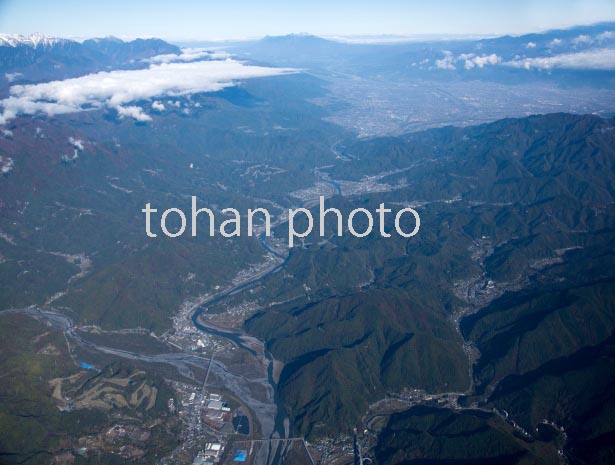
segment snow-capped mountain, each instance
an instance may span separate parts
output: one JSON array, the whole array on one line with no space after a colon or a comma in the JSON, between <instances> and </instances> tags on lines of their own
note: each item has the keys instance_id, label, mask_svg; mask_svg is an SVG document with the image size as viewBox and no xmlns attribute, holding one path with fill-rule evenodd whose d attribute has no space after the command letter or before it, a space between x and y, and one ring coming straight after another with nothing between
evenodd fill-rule
<instances>
[{"instance_id":1,"label":"snow-capped mountain","mask_svg":"<svg viewBox=\"0 0 615 465\"><path fill-rule=\"evenodd\" d=\"M179 48L159 39L138 39L126 42L114 37L86 40L82 42L35 33L31 35L0 34L0 93L11 85L22 82L29 83L73 77L93 72L117 69L131 69L146 66L145 60L157 55L181 53Z\"/></svg>"},{"instance_id":2,"label":"snow-capped mountain","mask_svg":"<svg viewBox=\"0 0 615 465\"><path fill-rule=\"evenodd\" d=\"M0 46L7 46L12 47L25 46L34 48L43 47L43 48L52 47L59 44L63 44L74 41L67 39L47 36L38 32L27 36L16 34L0 34Z\"/></svg>"}]
</instances>

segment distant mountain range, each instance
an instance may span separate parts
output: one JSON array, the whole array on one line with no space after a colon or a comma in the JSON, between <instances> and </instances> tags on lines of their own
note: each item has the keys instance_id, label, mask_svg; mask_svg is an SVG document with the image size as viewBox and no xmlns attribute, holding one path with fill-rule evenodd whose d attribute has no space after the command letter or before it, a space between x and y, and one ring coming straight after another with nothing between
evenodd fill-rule
<instances>
[{"instance_id":1,"label":"distant mountain range","mask_svg":"<svg viewBox=\"0 0 615 465\"><path fill-rule=\"evenodd\" d=\"M615 23L606 23L514 36L506 35L501 37L480 39L472 38L460 38L437 40L430 36L423 40L415 39L390 43L350 43L327 39L307 34L292 34L284 36L269 36L255 42L235 44L234 49L279 65L306 66L313 70L333 66L344 68L348 65L364 70L376 72L390 71L417 74L449 72L448 77L486 71L513 72L518 68L535 70L556 69L578 70L589 69L615 69L615 61L611 55L595 56L591 59L575 62L574 58L561 62L548 61L554 57L585 52L592 50L612 50L615 46Z\"/></svg>"},{"instance_id":2,"label":"distant mountain range","mask_svg":"<svg viewBox=\"0 0 615 465\"><path fill-rule=\"evenodd\" d=\"M142 61L156 55L181 53L179 48L160 39L138 39L126 42L114 37L86 40L82 42L66 39L45 36L37 33L29 36L9 35L0 35L0 73L8 74L5 79L0 79L0 89L12 83L25 83L56 79L62 79L113 68L131 69L146 66Z\"/></svg>"},{"instance_id":3,"label":"distant mountain range","mask_svg":"<svg viewBox=\"0 0 615 465\"><path fill-rule=\"evenodd\" d=\"M72 42L67 39L46 36L40 33L35 33L27 36L16 34L0 34L0 46L5 46L16 47L25 46L35 48L42 47L44 48L51 47L60 43Z\"/></svg>"},{"instance_id":4,"label":"distant mountain range","mask_svg":"<svg viewBox=\"0 0 615 465\"><path fill-rule=\"evenodd\" d=\"M615 23L601 23L593 25L523 35L481 39L472 38L464 39L435 40L429 37L424 40L401 41L385 44L363 43L349 43L306 34L292 34L284 36L267 36L259 40L230 43L225 47L238 57L276 66L296 66L314 71L359 72L367 75L387 73L391 76L416 77L432 76L461 79L485 78L524 81L551 77L554 72L567 76L582 74L586 84L605 83L604 71L615 71ZM160 54L180 54L180 48L160 39L138 39L127 42L114 37L91 39L80 42L36 33L28 36L0 34L0 73L6 74L6 79L0 81L0 92L12 83L27 83L71 77L108 69L132 69L146 66L144 60Z\"/></svg>"}]
</instances>

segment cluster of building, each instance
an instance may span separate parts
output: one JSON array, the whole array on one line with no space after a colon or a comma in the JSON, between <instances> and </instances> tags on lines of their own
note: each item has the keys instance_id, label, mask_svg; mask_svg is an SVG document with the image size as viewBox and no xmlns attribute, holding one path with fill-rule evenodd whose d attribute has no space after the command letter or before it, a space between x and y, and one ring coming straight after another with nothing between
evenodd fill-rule
<instances>
[{"instance_id":1,"label":"cluster of building","mask_svg":"<svg viewBox=\"0 0 615 465\"><path fill-rule=\"evenodd\" d=\"M174 452L161 463L168 464L189 463L193 462L199 464L209 463L213 464L219 462L219 457L226 444L219 438L219 434L204 421L204 412L208 403L215 398L206 398L194 385L172 381L171 383L177 397L177 401L169 402L169 409L175 411L184 425L181 444ZM214 397L221 403L222 396Z\"/></svg>"},{"instance_id":2,"label":"cluster of building","mask_svg":"<svg viewBox=\"0 0 615 465\"><path fill-rule=\"evenodd\" d=\"M316 450L319 457L320 458L319 463L345 463L350 457L354 457L354 441L352 436L345 434L340 434L334 437L329 437L321 438L317 443L313 444L313 448Z\"/></svg>"},{"instance_id":3,"label":"cluster of building","mask_svg":"<svg viewBox=\"0 0 615 465\"><path fill-rule=\"evenodd\" d=\"M206 392L189 385L182 385L176 390L180 396L178 413L187 425L187 439L186 444L192 444L191 449L193 454L197 451L192 464L203 465L208 464L212 465L219 462L226 443L223 438L228 434L236 433L233 421L233 411L221 394L213 392ZM246 428L248 419L241 414L237 414L246 422ZM206 443L202 443L204 438L209 438Z\"/></svg>"},{"instance_id":4,"label":"cluster of building","mask_svg":"<svg viewBox=\"0 0 615 465\"><path fill-rule=\"evenodd\" d=\"M161 336L161 339L172 346L183 351L189 349L195 352L202 353L212 351L220 350L223 346L208 334L202 332L195 327L191 319L192 315L195 310L195 302L185 302L180 309L179 313L172 318L173 325L172 329Z\"/></svg>"},{"instance_id":5,"label":"cluster of building","mask_svg":"<svg viewBox=\"0 0 615 465\"><path fill-rule=\"evenodd\" d=\"M209 442L211 443L206 443L204 448L197 454L193 461L193 465L213 465L218 462L221 453L223 449L223 445L219 442Z\"/></svg>"},{"instance_id":6,"label":"cluster of building","mask_svg":"<svg viewBox=\"0 0 615 465\"><path fill-rule=\"evenodd\" d=\"M220 463L226 445L225 436L235 434L249 434L249 418L240 412L237 413L237 418L233 418L233 411L221 394L205 391L205 383L202 387L175 381L169 381L176 394L175 399L169 399L167 407L170 414L177 414L184 427L182 432L181 443L172 453L160 462L165 465L193 463L199 465ZM199 301L186 301L173 318L173 328L162 335L161 339L184 352L191 351L211 357L218 351L225 352L234 348L233 344L222 341L197 329L190 319ZM200 301L208 296L202 296Z\"/></svg>"},{"instance_id":7,"label":"cluster of building","mask_svg":"<svg viewBox=\"0 0 615 465\"><path fill-rule=\"evenodd\" d=\"M239 271L232 281L232 284L236 286L241 284L249 280L253 279L254 276L257 276L269 270L276 260L275 256L268 254L263 261L258 263L249 265L250 266Z\"/></svg>"},{"instance_id":8,"label":"cluster of building","mask_svg":"<svg viewBox=\"0 0 615 465\"><path fill-rule=\"evenodd\" d=\"M204 421L210 426L218 430L222 429L226 423L230 420L231 414L231 410L227 403L222 401L221 395L210 392L208 401L202 401L207 404L204 409Z\"/></svg>"}]
</instances>

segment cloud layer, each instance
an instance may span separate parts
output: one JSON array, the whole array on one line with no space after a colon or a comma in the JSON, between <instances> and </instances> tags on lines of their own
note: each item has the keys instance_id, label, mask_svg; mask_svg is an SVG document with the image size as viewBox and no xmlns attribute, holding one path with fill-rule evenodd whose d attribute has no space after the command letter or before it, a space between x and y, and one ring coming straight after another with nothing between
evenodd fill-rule
<instances>
[{"instance_id":1,"label":"cloud layer","mask_svg":"<svg viewBox=\"0 0 615 465\"><path fill-rule=\"evenodd\" d=\"M230 58L229 54L223 51L212 51L202 48L183 48L181 55L173 54L169 54L157 55L146 60L147 62L152 63L189 62L205 59L216 60Z\"/></svg>"},{"instance_id":2,"label":"cloud layer","mask_svg":"<svg viewBox=\"0 0 615 465\"><path fill-rule=\"evenodd\" d=\"M495 54L484 54L480 56L473 53L464 53L456 57L449 51L443 51L444 58L435 61L436 69L453 70L457 69L456 65L457 61L463 63L465 69L469 70L475 68L483 68L488 65L495 65L501 63L502 58Z\"/></svg>"},{"instance_id":3,"label":"cloud layer","mask_svg":"<svg viewBox=\"0 0 615 465\"><path fill-rule=\"evenodd\" d=\"M0 101L3 110L0 116L0 124L4 124L9 120L19 115L30 115L41 113L50 116L81 111L94 108L114 108L121 117L130 117L140 121L152 120L141 107L127 104L139 100L149 99L159 96L176 96L204 92L213 92L235 85L237 80L278 75L296 72L296 70L285 68L274 68L246 65L231 59L225 60L151 64L148 69L136 70L120 70L97 73L71 79L31 85L15 85L10 88L10 97Z\"/></svg>"},{"instance_id":4,"label":"cloud layer","mask_svg":"<svg viewBox=\"0 0 615 465\"><path fill-rule=\"evenodd\" d=\"M505 65L518 68L533 69L542 69L547 70L556 68L567 69L609 70L615 70L615 49L596 49L582 52L561 54L547 57L527 58L504 63Z\"/></svg>"},{"instance_id":5,"label":"cloud layer","mask_svg":"<svg viewBox=\"0 0 615 465\"><path fill-rule=\"evenodd\" d=\"M506 57L493 53L466 53L456 54L446 50L442 50L443 57L434 61L435 69L452 71L463 68L467 70L489 66L499 65L529 70L533 69L544 70L556 69L597 70L615 71L615 31L605 30L599 33L591 35L581 34L568 39L554 38L544 41L539 38L521 45L523 49L513 56ZM476 47L476 51L483 48L480 42Z\"/></svg>"}]
</instances>

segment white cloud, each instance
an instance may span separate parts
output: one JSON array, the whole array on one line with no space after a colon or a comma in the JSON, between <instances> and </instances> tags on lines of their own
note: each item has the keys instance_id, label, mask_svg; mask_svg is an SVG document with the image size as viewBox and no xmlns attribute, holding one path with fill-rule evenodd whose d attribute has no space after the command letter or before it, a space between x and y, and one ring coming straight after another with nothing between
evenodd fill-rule
<instances>
[{"instance_id":1,"label":"white cloud","mask_svg":"<svg viewBox=\"0 0 615 465\"><path fill-rule=\"evenodd\" d=\"M466 70L469 70L475 68L483 68L487 65L492 65L499 64L502 60L502 58L495 54L486 55L486 54L479 56L473 53L463 53L456 57L454 57L452 53L448 51L444 51L444 58L435 61L436 67L439 69L452 70L456 70L456 63L461 62Z\"/></svg>"},{"instance_id":2,"label":"white cloud","mask_svg":"<svg viewBox=\"0 0 615 465\"><path fill-rule=\"evenodd\" d=\"M531 49L536 48L537 44L534 42L529 42L526 44L526 48Z\"/></svg>"},{"instance_id":3,"label":"white cloud","mask_svg":"<svg viewBox=\"0 0 615 465\"><path fill-rule=\"evenodd\" d=\"M136 70L119 70L107 72L101 72L67 80L28 85L15 85L10 88L10 96L0 101L3 111L0 115L0 126L18 115L43 113L50 116L81 111L94 108L112 108L117 110L120 117L131 117L143 122L152 119L138 106L125 106L132 101L150 99L157 96L177 96L203 92L213 92L236 85L236 80L285 74L297 71L289 68L270 68L243 64L231 59L213 61L199 61L187 63L171 63L151 64L148 69Z\"/></svg>"},{"instance_id":4,"label":"white cloud","mask_svg":"<svg viewBox=\"0 0 615 465\"><path fill-rule=\"evenodd\" d=\"M579 35L571 41L573 45L588 45L592 43L593 41L591 37L587 35Z\"/></svg>"},{"instance_id":5,"label":"white cloud","mask_svg":"<svg viewBox=\"0 0 615 465\"><path fill-rule=\"evenodd\" d=\"M6 157L0 156L0 173L5 174L6 174L14 168L14 164L13 160L9 157Z\"/></svg>"},{"instance_id":6,"label":"white cloud","mask_svg":"<svg viewBox=\"0 0 615 465\"><path fill-rule=\"evenodd\" d=\"M560 46L564 43L563 42L562 40L558 38L554 38L553 40L549 42L549 47L551 47L551 48Z\"/></svg>"},{"instance_id":7,"label":"white cloud","mask_svg":"<svg viewBox=\"0 0 615 465\"><path fill-rule=\"evenodd\" d=\"M504 63L505 65L518 68L533 69L551 69L555 68L572 69L615 70L615 49L597 49L582 52L563 54L548 57L528 58Z\"/></svg>"},{"instance_id":8,"label":"white cloud","mask_svg":"<svg viewBox=\"0 0 615 465\"><path fill-rule=\"evenodd\" d=\"M473 61L475 62L477 66L481 68L485 66L486 65L494 65L500 63L502 60L502 58L495 54L491 54L489 55L484 55L480 57L476 57Z\"/></svg>"},{"instance_id":9,"label":"white cloud","mask_svg":"<svg viewBox=\"0 0 615 465\"><path fill-rule=\"evenodd\" d=\"M229 54L223 51L212 51L202 48L184 48L180 51L183 53L179 54L168 54L158 55L150 58L144 61L151 63L160 63L183 62L189 62L204 59L216 60L230 58Z\"/></svg>"},{"instance_id":10,"label":"white cloud","mask_svg":"<svg viewBox=\"0 0 615 465\"><path fill-rule=\"evenodd\" d=\"M80 139L76 139L71 136L70 138L69 136L69 142L76 150L83 151L84 149L83 141Z\"/></svg>"},{"instance_id":11,"label":"white cloud","mask_svg":"<svg viewBox=\"0 0 615 465\"><path fill-rule=\"evenodd\" d=\"M165 109L165 107L163 103L159 101L154 101L151 106L153 107L151 108L157 111L164 111Z\"/></svg>"},{"instance_id":12,"label":"white cloud","mask_svg":"<svg viewBox=\"0 0 615 465\"><path fill-rule=\"evenodd\" d=\"M449 51L444 51L443 54L444 54L444 58L435 61L435 64L438 69L453 70L457 69L454 63L454 58L451 52Z\"/></svg>"},{"instance_id":13,"label":"white cloud","mask_svg":"<svg viewBox=\"0 0 615 465\"><path fill-rule=\"evenodd\" d=\"M5 73L5 77L9 83L13 82L13 81L22 76L24 74L17 72L13 73Z\"/></svg>"},{"instance_id":14,"label":"white cloud","mask_svg":"<svg viewBox=\"0 0 615 465\"><path fill-rule=\"evenodd\" d=\"M499 63L503 60L498 55L494 54L478 56L471 55L465 54L461 54L459 59L464 61L464 65L465 69L472 69L475 67L482 68L488 65L494 65Z\"/></svg>"},{"instance_id":15,"label":"white cloud","mask_svg":"<svg viewBox=\"0 0 615 465\"><path fill-rule=\"evenodd\" d=\"M596 40L599 42L602 42L615 39L615 31L604 31L596 36Z\"/></svg>"},{"instance_id":16,"label":"white cloud","mask_svg":"<svg viewBox=\"0 0 615 465\"><path fill-rule=\"evenodd\" d=\"M7 129L2 129L2 135L8 138L13 136L13 132L11 130Z\"/></svg>"},{"instance_id":17,"label":"white cloud","mask_svg":"<svg viewBox=\"0 0 615 465\"><path fill-rule=\"evenodd\" d=\"M475 58L475 54L469 53L471 54L463 54L459 55L458 59L464 62L464 68L469 70L475 67L475 65L472 60Z\"/></svg>"},{"instance_id":18,"label":"white cloud","mask_svg":"<svg viewBox=\"0 0 615 465\"><path fill-rule=\"evenodd\" d=\"M79 151L75 149L72 157L69 155L63 154L60 158L61 161L66 163L72 161L76 161L79 157L78 152Z\"/></svg>"},{"instance_id":19,"label":"white cloud","mask_svg":"<svg viewBox=\"0 0 615 465\"><path fill-rule=\"evenodd\" d=\"M150 121L153 119L144 112L142 108L138 106L130 105L132 106L116 106L115 108L117 111L120 118L130 117L140 122L145 122Z\"/></svg>"}]
</instances>

